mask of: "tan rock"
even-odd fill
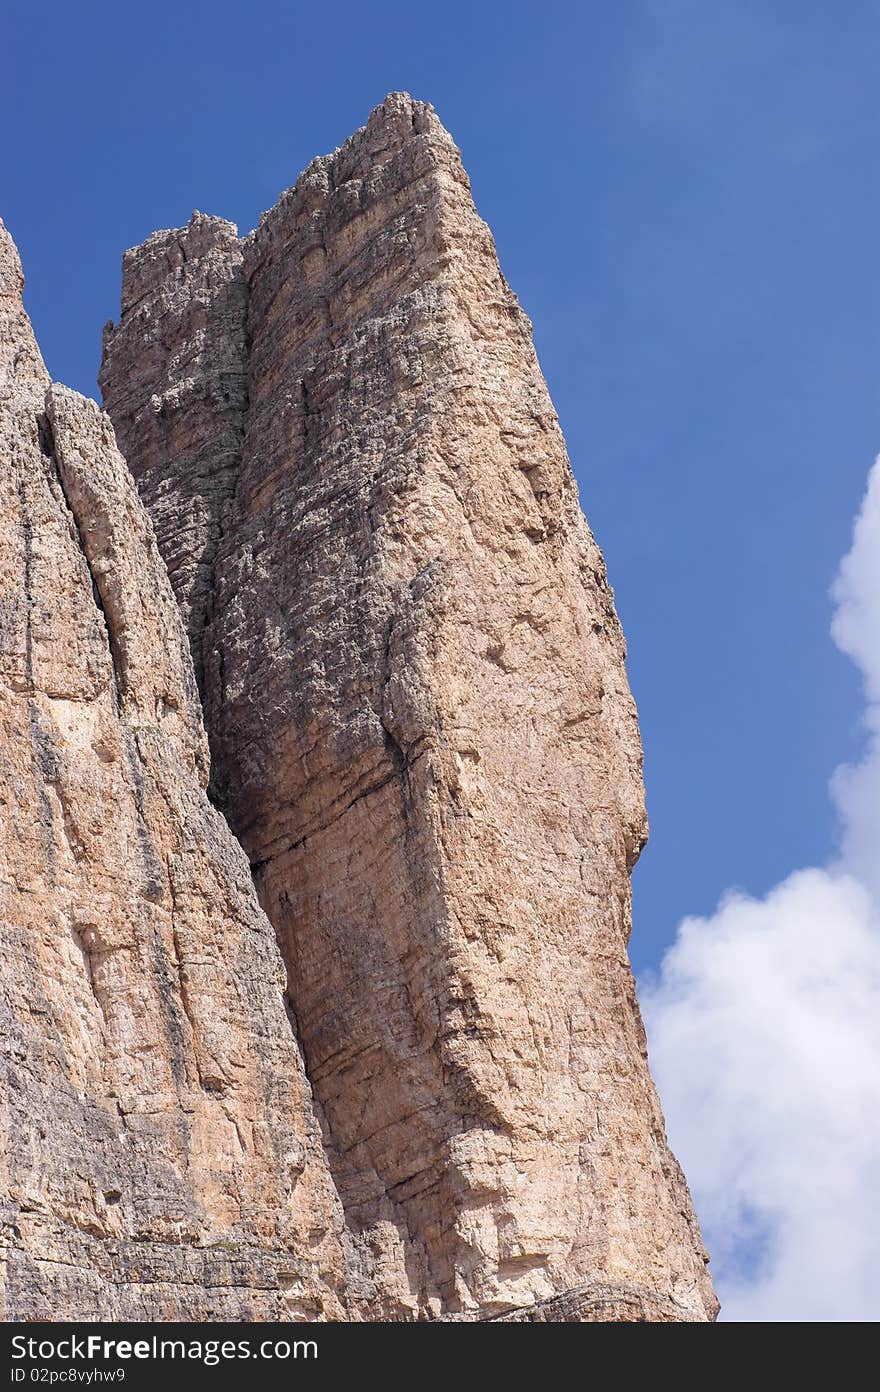
[[[272,930],[256,903],[246,859],[204,793],[208,756],[186,637],[149,521],[118,451],[109,419],[91,402],[49,382],[21,304],[21,264],[0,223],[0,897],[3,1169],[0,1173],[0,1298],[6,1319],[332,1318],[340,1313],[342,1215],[325,1163],[309,1090],[281,999],[281,966]]]
[[[288,990],[360,1268],[350,1307],[361,1317],[712,1319],[716,1308],[686,1184],[666,1144],[627,957],[631,870],[646,836],[639,735],[624,668],[624,645],[601,555],[581,513],[559,426],[534,354],[529,324],[500,273],[490,232],[476,214],[457,150],[430,107],[394,94],[336,154],[315,161],[243,243],[222,221],[196,216],[186,229],[160,233],[125,256],[122,322],[106,334],[101,386],[123,448],[147,500],[190,631],[214,759],[214,790],[247,852],[286,961]]]

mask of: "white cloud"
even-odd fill
[[[827,867],[796,871],[761,900],[729,893],[711,918],[684,920],[655,980],[642,985],[652,1064],[664,1104],[671,1140],[690,1178],[727,1320],[874,1320],[880,1317],[880,464],[878,460],[833,592],[836,608],[831,635],[864,673],[868,743],[861,762],[836,770],[831,790],[841,818],[841,854]]]

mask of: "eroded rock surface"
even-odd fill
[[[22,275],[16,249],[0,223],[0,939],[3,948],[0,1215],[0,1308],[7,1319],[91,1319],[332,1318],[342,1311],[342,1214],[326,1165],[308,1087],[281,997],[281,964],[271,928],[256,901],[246,858],[206,796],[207,748],[186,637],[150,522],[118,450],[110,421],[93,403],[49,381],[22,306]]]
[[[712,1318],[716,1307],[685,1182],[667,1147],[627,959],[631,870],[646,836],[638,727],[624,669],[624,644],[602,558],[581,513],[561,433],[534,354],[529,324],[500,273],[490,232],[476,214],[457,149],[429,106],[394,94],[336,154],[316,160],[247,238],[201,215],[125,254],[121,322],[107,331],[101,385],[123,449],[147,500],[191,637],[213,755],[213,790],[247,852],[287,964],[287,988],[361,1270],[350,1308],[363,1317]]]

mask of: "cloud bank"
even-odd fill
[[[825,867],[796,871],[759,901],[736,892],[725,895],[713,917],[685,919],[656,979],[641,986],[652,1064],[664,1105],[671,1142],[689,1175],[726,1320],[868,1321],[880,1318],[880,464],[878,459],[832,594],[835,604],[832,638],[863,672],[867,742],[861,762],[837,769],[830,788],[841,822],[840,855]]]

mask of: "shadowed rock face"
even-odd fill
[[[281,966],[272,930],[257,904],[245,856],[206,797],[207,749],[185,633],[146,513],[117,449],[110,420],[91,402],[49,381],[21,303],[22,277],[16,249],[0,223],[0,929],[4,966],[0,999],[2,1146],[0,1182],[0,1309],[7,1320],[328,1318],[340,1313],[342,1214],[326,1166],[308,1087],[281,1000]]]
[[[457,150],[430,107],[393,94],[336,154],[316,160],[242,242],[228,222],[202,216],[125,254],[121,322],[106,332],[101,382],[108,411],[151,513],[193,646],[213,756],[213,790],[247,852],[287,965],[287,988],[362,1274],[351,1305],[358,1315],[614,1319],[711,1319],[716,1307],[685,1182],[666,1144],[627,958],[631,870],[646,836],[638,727],[624,669],[624,645],[601,555],[580,510],[562,436],[535,357],[529,324],[500,273],[490,232],[476,214]]]

